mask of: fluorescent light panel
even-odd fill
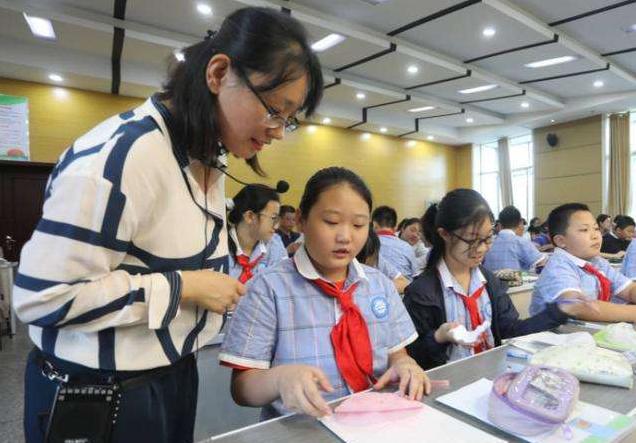
[[[462,94],[470,94],[487,91],[498,87],[499,86],[495,84],[491,84],[489,85],[485,85],[473,88],[465,89],[457,91]]]
[[[524,66],[530,68],[541,68],[561,64],[569,62],[576,60],[576,57],[572,56],[564,56],[558,57],[533,62],[525,64]]]
[[[56,36],[51,21],[47,19],[39,17],[30,16],[25,13],[22,13],[32,33],[37,37],[50,40],[55,40]]]
[[[426,106],[422,107],[414,108],[408,110],[408,112],[416,113],[418,112],[422,112],[435,109],[435,107],[433,106]]]
[[[339,34],[333,33],[315,42],[311,46],[312,50],[317,52],[321,52],[326,50],[343,42],[347,38]]]

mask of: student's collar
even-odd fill
[[[242,249],[239,241],[237,232],[235,227],[231,227],[228,234],[234,242],[236,246],[236,256],[246,255]],[[263,255],[267,253],[267,248],[264,242],[258,241],[254,247],[252,254],[253,256],[255,251],[259,250],[259,254],[257,256]]]
[[[562,248],[556,247],[554,251],[554,254],[562,255],[563,256],[572,262],[577,266],[581,268],[582,268],[588,263],[587,261],[575,256]]]
[[[305,278],[309,280],[315,280],[319,279],[329,281],[329,280],[322,276],[315,268],[307,252],[304,243],[298,249],[294,255],[293,258],[294,263],[299,273]],[[355,257],[349,265],[348,270],[347,282],[353,283],[362,279],[369,280],[361,264],[360,264]]]
[[[610,230],[609,233],[610,235],[616,239],[619,239],[620,240],[618,236],[612,231],[614,230]]]
[[[506,234],[516,236],[517,234],[511,229],[503,229],[498,233],[501,234]]]
[[[445,288],[450,288],[455,292],[459,294],[465,295],[466,289],[463,288],[452,274],[449,269],[443,258],[441,258],[439,262],[437,267],[440,277],[442,286]],[[484,285],[487,281],[480,269],[477,267],[472,269],[471,270],[471,283],[476,277]]]
[[[395,230],[387,228],[383,228],[381,229],[376,230],[376,234],[379,236],[396,236]]]

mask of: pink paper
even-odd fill
[[[422,402],[410,400],[393,393],[367,392],[355,395],[347,399],[334,409],[336,413],[357,413],[380,412],[402,411],[403,410],[418,409],[423,407]]]

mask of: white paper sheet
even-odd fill
[[[506,440],[499,439],[439,411],[429,406],[408,412],[400,411],[391,413],[337,414],[321,419],[322,423],[344,441],[348,443],[385,443],[389,442],[402,443],[437,443],[447,441],[455,443],[504,443]]]
[[[548,346],[553,346],[565,344],[583,344],[587,343],[594,344],[595,342],[591,334],[587,332],[578,332],[566,334],[557,334],[549,331],[545,331],[524,336],[516,337],[509,342],[511,345],[519,348],[531,353],[534,353]]]
[[[548,434],[530,437],[517,435],[517,437],[531,443],[575,443],[582,442],[589,437],[594,436],[601,439],[591,441],[598,442],[610,442],[624,434],[634,427],[635,421],[613,411],[587,403],[579,401],[568,422],[572,431],[572,438],[568,439],[563,434],[561,430]],[[475,382],[453,392],[437,398],[436,401],[477,418],[494,426],[488,419],[488,401],[493,381],[483,378]],[[616,428],[615,435],[611,435],[614,430]]]

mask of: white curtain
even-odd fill
[[[610,153],[608,196],[608,202],[607,209],[609,214],[616,215],[627,213],[630,199],[630,148],[629,144],[630,136],[630,120],[628,112],[627,114],[617,114],[611,115],[609,119],[610,133]]]

